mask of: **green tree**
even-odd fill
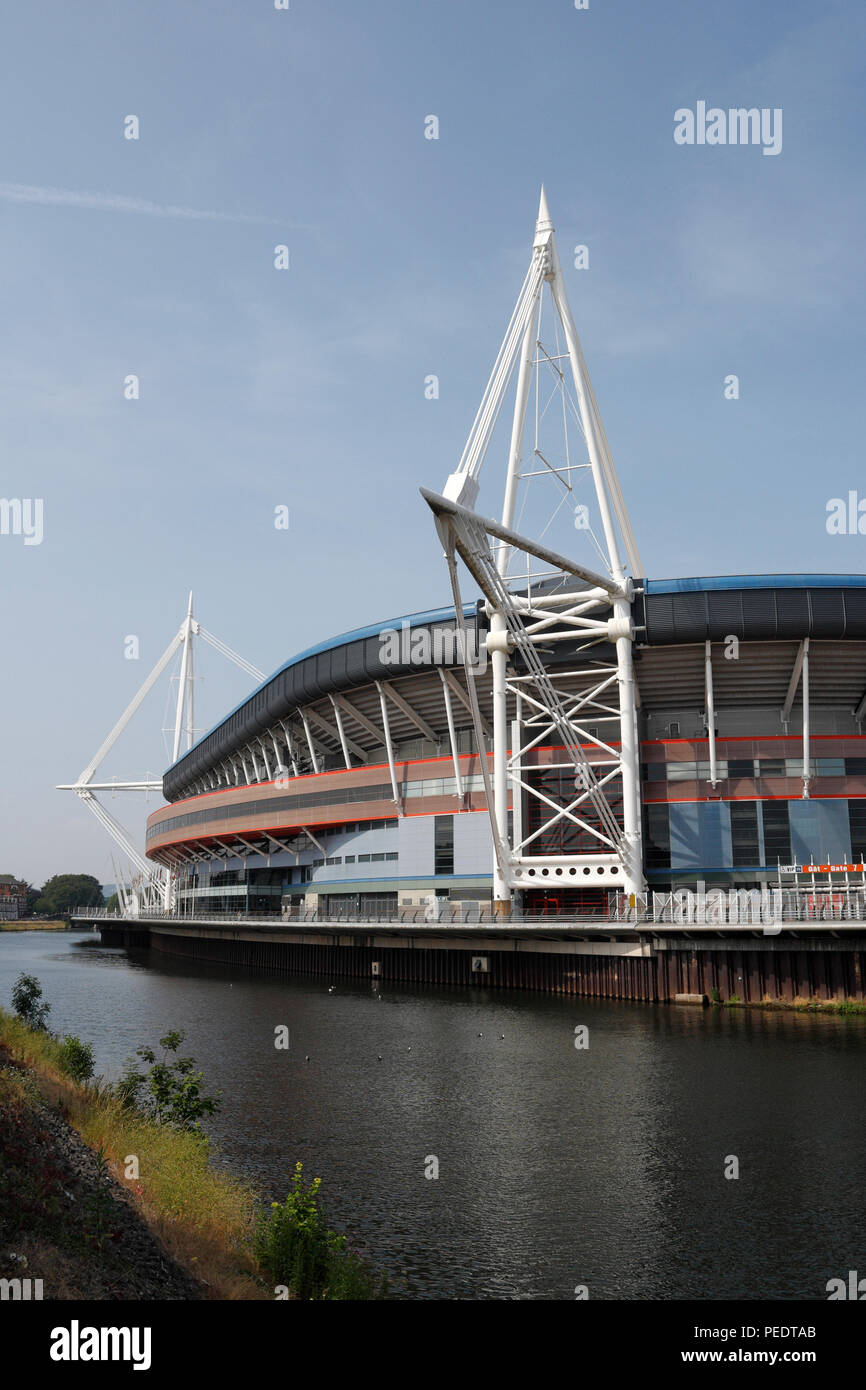
[[[103,903],[103,894],[99,883],[93,876],[84,874],[66,874],[53,876],[44,884],[35,906],[37,912],[49,915],[64,916],[72,909],[78,907],[101,907]]]
[[[200,1131],[202,1118],[216,1113],[222,1103],[219,1096],[207,1096],[203,1091],[203,1073],[195,1070],[195,1059],[176,1056],[185,1035],[181,1030],[167,1034],[158,1041],[164,1054],[160,1060],[151,1048],[143,1047],[136,1050],[136,1055],[149,1065],[149,1071],[139,1071],[133,1061],[128,1062],[116,1088],[123,1103],[137,1109],[160,1123],[172,1125],[183,1130]],[[168,1060],[169,1054],[173,1054],[173,1061]]]
[[[17,1017],[28,1026],[40,1031],[47,1031],[45,1021],[51,1006],[43,1000],[43,989],[35,976],[22,972],[16,981],[12,991],[12,1003]]]
[[[61,1070],[75,1081],[82,1084],[91,1079],[94,1071],[94,1061],[92,1045],[84,1043],[75,1035],[66,1035],[61,1045],[59,1056],[59,1062]]]

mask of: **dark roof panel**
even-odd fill
[[[826,640],[866,638],[866,575],[752,575],[635,581],[639,590],[634,609],[635,622],[645,626],[637,642],[652,647],[721,640],[733,634],[745,641],[796,641],[808,636]],[[381,659],[381,633],[387,629],[453,627],[454,608],[442,608],[365,628],[319,644],[287,662],[170,768],[164,778],[164,794],[169,801],[180,797],[191,782],[219,759],[309,701],[367,685],[376,680],[414,674],[418,668],[413,662],[385,666]],[[468,623],[485,623],[479,606],[468,605],[465,612]]]

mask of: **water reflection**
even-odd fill
[[[822,1298],[827,1278],[864,1265],[860,1200],[866,1169],[862,1122],[866,1024],[859,1018],[618,1004],[480,989],[459,991],[258,974],[100,946],[94,937],[0,934],[0,1001],[7,1005],[12,982],[21,968],[37,974],[52,1005],[51,1027],[93,1041],[99,1070],[115,1075],[135,1048],[178,1026],[225,1105],[213,1128],[223,1162],[280,1196],[296,1158],[324,1180],[330,1213],[381,1265],[404,1275],[412,1296],[440,1298],[569,1298],[582,1282],[594,1298]],[[291,1050],[276,1051],[273,1030],[282,1023],[290,1028]],[[576,1024],[589,1027],[589,1048],[574,1049]],[[425,1160],[439,1158],[439,1180],[425,1179]],[[723,1176],[729,1155],[740,1162],[737,1181]]]

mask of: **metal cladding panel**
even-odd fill
[[[382,650],[380,637],[366,639],[364,643],[364,659],[367,678],[381,679],[393,675],[402,673],[403,669],[402,664],[386,665],[382,660],[381,654]]]
[[[840,590],[824,589],[811,589],[807,592],[811,613],[811,628],[826,638],[842,638],[845,634],[845,615],[844,596]]]
[[[808,593],[804,590],[784,590],[776,594],[778,620],[777,625],[777,635],[780,639],[793,638],[802,638],[810,633],[810,619]]]
[[[266,688],[266,705],[270,724],[282,716],[285,706],[285,673],[281,671],[269,684]]]
[[[829,640],[866,638],[866,588],[810,584],[805,579],[801,589],[788,584],[773,587],[768,580],[767,588],[722,586],[719,581],[703,590],[697,587],[697,581],[689,581],[689,587],[656,593],[651,586],[641,600],[640,617],[634,619],[645,624],[646,635],[639,634],[639,642],[662,646],[706,640],[720,640],[730,634],[752,641],[800,640],[806,636]]]
[[[843,595],[845,614],[845,638],[866,638],[866,592],[859,590],[844,590]]]
[[[327,654],[319,654],[309,658],[299,666],[299,677],[290,688],[296,704],[303,703],[320,698],[328,683],[328,676],[327,665],[322,666],[323,657],[327,660]]]
[[[676,641],[677,637],[674,618],[674,595],[647,595],[644,600],[646,633],[645,640],[651,644],[668,645]]]
[[[708,634],[707,609],[707,598],[705,594],[686,593],[678,596],[674,611],[674,620],[676,635],[675,640],[681,642],[691,642],[705,639]]]
[[[340,688],[345,689],[362,683],[367,673],[367,664],[363,643],[352,643],[345,648],[345,676]]]
[[[331,654],[331,691],[342,688],[345,682],[347,658],[347,648],[343,647],[334,650]]]
[[[744,637],[743,596],[741,592],[714,591],[706,594],[709,636],[716,638],[723,638],[732,635]]]
[[[267,686],[255,693],[250,703],[251,707],[246,723],[248,734],[262,733],[269,727],[270,721],[268,713],[268,688]]]
[[[740,592],[743,630],[739,635],[751,639],[775,639],[778,631],[778,618],[775,592],[771,590],[744,590]]]

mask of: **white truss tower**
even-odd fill
[[[494,843],[494,911],[508,917],[515,888],[617,887],[632,895],[645,892],[642,853],[639,759],[633,662],[632,576],[642,575],[642,566],[568,300],[545,194],[542,190],[530,266],[458,468],[449,476],[442,497],[421,489],[434,514],[448,565],[459,624],[463,610],[455,557],[461,558],[483,593],[490,622],[488,641],[493,687],[493,780],[485,757],[481,760]],[[603,532],[596,544],[605,572],[599,573],[543,544],[544,529],[536,540],[513,530],[520,482],[538,475],[557,483],[558,509],[574,496],[573,477],[581,468],[589,472]],[[535,447],[526,453],[524,438],[532,378],[541,366],[551,369],[565,406],[572,405],[587,454],[583,463],[573,463],[566,443],[565,464],[552,464],[538,448],[538,394]],[[475,512],[481,469],[518,359],[518,370],[501,524]],[[553,764],[573,779],[574,792],[556,803],[531,781],[527,762],[536,746],[563,747],[565,761]],[[566,821],[578,829],[584,849],[578,854],[533,853],[536,842]],[[565,351],[551,355],[540,341],[541,300],[547,286]],[[574,642],[581,659],[569,670],[545,666],[544,654],[555,642]],[[468,661],[466,669],[478,749],[486,748],[472,669]],[[533,802],[538,825],[524,825],[523,807]],[[507,713],[509,698],[516,713],[509,730]],[[513,801],[513,825],[509,834],[508,795]],[[515,559],[526,568],[510,574]],[[593,660],[591,648],[603,648]]]
[[[94,775],[178,650],[182,649],[179,684],[173,732],[173,763],[178,758],[184,731],[188,750],[194,742],[194,639],[199,636],[260,683],[265,675],[200,625],[193,615],[193,596],[190,592],[187,613],[180,627],[122,715],[74,784],[58,784],[58,789],[74,791],[127,856],[133,871],[129,886],[115,873],[123,915],[133,916],[143,909],[170,911],[174,905],[174,876],[168,868],[149,861],[133,844],[124,828],[108,811],[97,797],[98,792],[142,791],[162,793],[162,779],[94,782]]]

